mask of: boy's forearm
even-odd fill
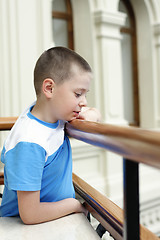
[[[76,212],[82,212],[82,208],[80,203],[75,199],[71,198],[73,199],[66,199],[56,202],[48,203],[39,203],[39,210],[35,217],[34,221],[38,223],[40,220],[40,222],[44,222],[52,220],[59,218],[60,218],[69,214]]]
[[[19,199],[19,208],[20,216],[22,220],[25,224],[35,224],[50,221],[55,219],[60,218],[69,214],[76,212],[84,212],[85,214],[85,211],[83,207],[80,202],[75,199],[71,198],[70,198],[55,202],[31,202],[26,202],[25,199],[23,203],[20,201],[23,199]]]

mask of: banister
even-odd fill
[[[74,120],[71,124],[67,123],[66,126],[66,130],[69,136],[83,141],[91,144],[97,146],[101,147],[118,154],[124,158],[124,169],[123,167],[124,176],[123,180],[124,184],[124,211],[123,240],[139,240],[142,235],[143,230],[141,230],[139,224],[139,168],[138,163],[143,163],[149,165],[153,167],[160,168],[160,133],[153,131],[130,127],[122,127],[92,122],[89,122],[81,120]],[[154,236],[152,238],[147,238],[148,234],[145,239],[159,239]],[[115,236],[114,237],[119,240],[119,237]]]
[[[108,150],[118,154],[122,156],[127,159],[131,159],[134,161],[152,166],[153,167],[160,168],[160,132],[142,129],[134,127],[124,127],[107,124],[98,123],[85,121],[81,120],[73,120],[72,123],[67,123],[66,128],[68,135],[82,141],[101,147],[105,148]]]
[[[0,185],[4,185],[4,176],[3,172],[0,172]]]
[[[87,142],[94,145],[104,147],[109,150],[116,153],[121,155],[126,158],[149,165],[153,167],[160,168],[160,132],[142,129],[134,127],[130,127],[118,126],[114,125],[91,122],[80,120],[73,120],[72,123],[67,123],[66,128],[67,132],[70,136]],[[0,130],[10,130],[16,121],[17,117],[0,117]]]
[[[108,145],[108,150],[112,151],[121,155],[127,158],[134,158],[133,160],[155,167],[160,168],[160,157],[159,159],[160,153],[160,132],[137,128],[135,127],[129,127],[119,126],[108,124],[99,123],[80,120],[77,119],[72,121],[71,123],[67,123],[66,128],[69,135],[73,137],[90,143],[97,146],[103,146],[107,147]],[[0,130],[10,130],[14,124],[18,117],[0,117]],[[152,158],[152,161],[149,160]],[[129,150],[126,149],[129,148]],[[131,151],[131,153],[128,152]]]
[[[123,235],[123,221],[124,223],[123,217],[123,213],[122,209],[98,191],[88,184],[83,180],[75,174],[73,172],[73,180],[74,186],[79,195],[88,203],[93,207],[91,208],[90,206],[86,205],[86,207],[91,213],[111,234],[116,240],[121,240]],[[140,225],[140,240],[159,240],[159,238],[154,234],[146,228],[144,226]],[[103,214],[103,218],[101,217]],[[115,231],[116,228],[116,233]]]
[[[17,117],[0,117],[0,131],[9,130],[11,129],[17,119]]]
[[[93,217],[97,219],[112,236],[117,240],[122,240],[123,238],[123,211],[118,206],[108,199],[106,197],[91,186],[75,174],[73,172],[73,182],[76,193],[85,201],[85,206],[90,213],[91,213]]]

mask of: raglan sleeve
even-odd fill
[[[19,142],[14,148],[5,153],[3,161],[5,165],[4,170],[5,168],[6,180],[6,184],[10,190],[29,191],[37,191],[41,189],[41,185],[44,166],[45,164],[46,152],[44,148],[39,145],[35,143],[23,142]]]

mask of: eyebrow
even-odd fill
[[[89,92],[89,90],[87,90],[84,88],[78,88],[74,90],[77,91]]]

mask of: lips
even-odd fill
[[[74,116],[77,117],[78,117],[80,112],[78,112],[74,111]]]

